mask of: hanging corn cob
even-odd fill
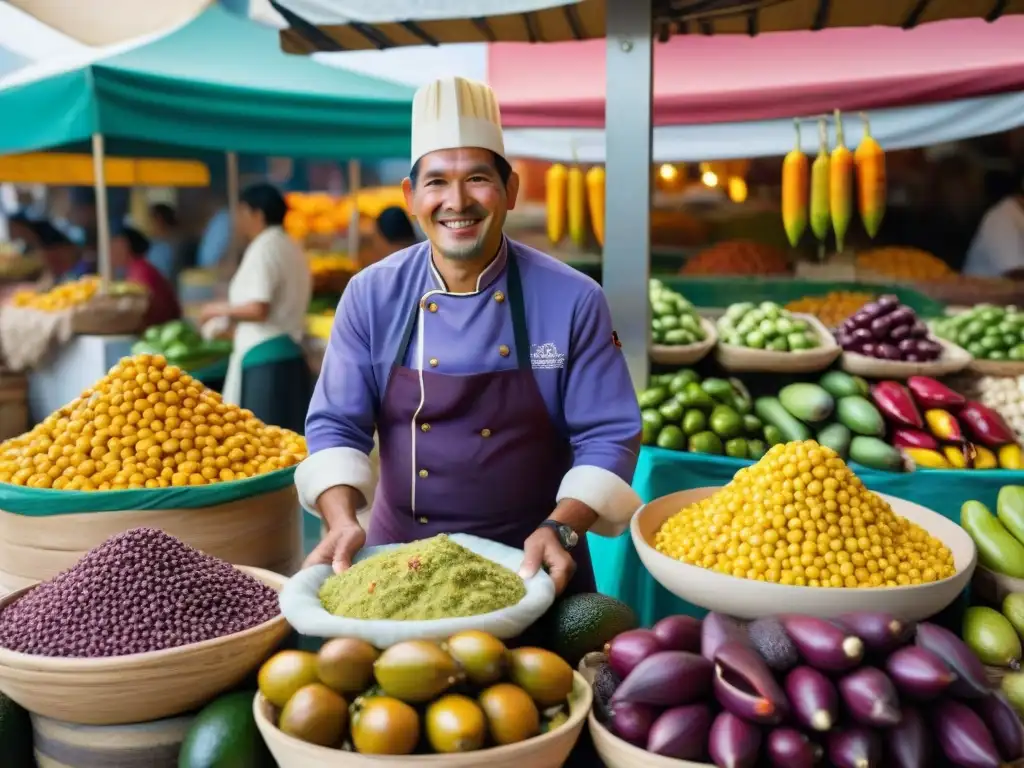
[[[603,166],[594,166],[587,171],[586,178],[588,208],[593,232],[598,243],[603,246],[605,233],[605,182],[606,174]]]
[[[547,230],[549,240],[552,245],[557,245],[565,235],[567,211],[567,170],[563,164],[552,164],[547,171],[545,179],[546,188]]]
[[[844,249],[844,241],[852,215],[852,190],[853,154],[845,145],[844,134],[840,112],[837,108],[834,112],[836,132],[836,145],[831,154],[830,161],[829,181],[830,191],[829,199],[832,224],[836,239],[836,250],[841,253]]]
[[[586,223],[586,189],[583,171],[576,165],[568,170],[567,187],[568,229],[571,241],[579,248],[583,247],[586,243],[587,236]]]
[[[886,173],[885,156],[881,147],[871,134],[869,120],[865,114],[861,113],[863,124],[863,136],[855,153],[855,161],[857,173],[858,199],[858,208],[865,229],[868,235],[873,238],[879,230],[886,209]]]
[[[829,197],[830,193],[829,176],[829,161],[827,121],[823,119],[819,121],[819,152],[812,165],[811,174],[810,205],[810,212],[809,216],[811,229],[817,239],[822,242],[826,239],[830,225]]]
[[[783,163],[781,188],[783,225],[791,246],[797,246],[807,227],[808,194],[808,158],[802,151],[800,125],[799,121],[794,120],[796,132],[796,146],[786,156]]]

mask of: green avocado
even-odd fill
[[[257,728],[252,712],[254,691],[239,691],[219,697],[199,712],[184,739],[179,755],[178,768],[270,768],[275,764]]]

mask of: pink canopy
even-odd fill
[[[813,115],[838,108],[844,111],[930,103],[1024,89],[1024,17],[1005,17],[994,23],[972,20],[932,23],[910,31],[882,27],[769,34],[757,37],[686,35],[655,46],[655,125],[711,124]],[[504,124],[509,127],[550,127],[601,128],[605,118],[605,40],[540,45],[505,43],[489,45],[488,78],[499,96]]]

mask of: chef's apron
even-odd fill
[[[312,390],[312,377],[302,347],[285,333],[266,340],[247,350],[242,357],[239,406],[249,410],[264,423],[279,426],[303,435],[305,418]]]
[[[552,421],[533,373],[520,274],[515,256],[510,251],[507,262],[507,302],[511,312],[517,365],[514,369],[467,375],[450,375],[428,370],[420,371],[403,365],[421,307],[412,307],[392,367],[379,414],[380,480],[372,508],[367,545],[406,543],[444,533],[466,533],[519,548],[554,509],[561,480],[572,465],[572,447]],[[585,536],[572,553],[578,568],[566,592],[597,591]]]

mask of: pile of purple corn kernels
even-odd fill
[[[139,528],[116,535],[86,554],[75,566],[35,588],[0,612],[0,648],[38,656],[91,658],[114,657],[168,649],[222,637],[252,628],[280,615],[276,591],[225,562],[201,552],[157,529]]]

